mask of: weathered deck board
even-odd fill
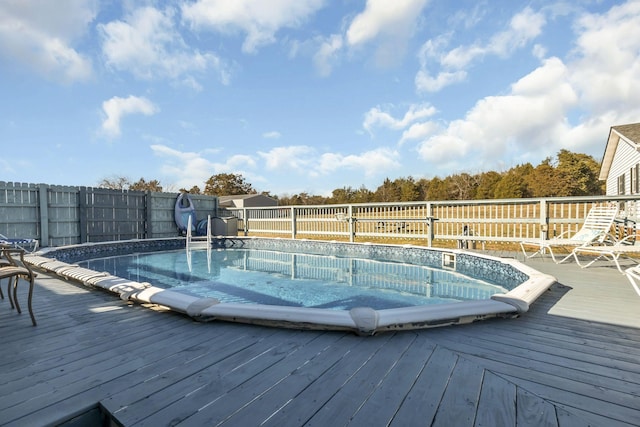
[[[130,402],[131,406],[125,405],[123,409],[115,413],[116,418],[127,425],[144,421],[162,412],[166,413],[170,407],[173,411],[169,419],[179,418],[181,413],[185,411],[191,414],[208,402],[198,401],[197,396],[209,396],[216,393],[222,393],[229,387],[236,386],[246,380],[249,371],[264,363],[269,366],[270,361],[277,357],[275,347],[286,337],[286,332],[277,331],[273,334],[266,332],[269,336],[263,339],[239,341],[238,346],[229,349],[229,353],[211,354],[211,359],[205,355],[196,366],[195,372],[190,372],[176,381],[150,395],[144,394]],[[292,345],[290,341],[285,341],[285,345]],[[189,404],[185,406],[185,400],[189,400]],[[234,371],[238,375],[231,375]]]
[[[187,414],[189,419],[185,418],[187,424],[194,425],[216,425],[225,422],[235,414],[246,411],[246,406],[260,397],[266,397],[271,400],[280,399],[281,395],[274,395],[272,388],[293,374],[292,369],[296,370],[307,362],[310,354],[318,354],[331,342],[335,340],[335,335],[326,334],[307,342],[303,342],[302,346],[293,348],[279,361],[235,388],[226,390],[206,397],[207,403],[197,414]],[[147,420],[145,424],[152,425],[161,420],[154,416]],[[247,412],[251,415],[251,419],[247,425],[254,424],[258,414],[254,412]],[[168,413],[172,413],[171,408]]]
[[[405,395],[397,390],[410,390],[431,354],[435,349],[434,344],[429,341],[416,337],[416,339],[401,356],[387,375],[351,420],[354,425],[388,425],[393,418],[405,399]]]
[[[529,426],[548,426],[550,427],[557,426],[557,421],[556,410],[554,406],[548,402],[518,387],[516,399],[516,410],[517,416],[516,425]]]
[[[496,344],[495,348],[478,347],[477,342],[468,336],[461,340],[451,335],[437,340],[440,344],[469,358],[495,372],[508,375],[512,382],[526,384],[529,390],[546,399],[557,400],[556,392],[563,394],[565,405],[597,413],[607,413],[613,419],[633,424],[640,421],[638,411],[640,384],[636,378],[630,378],[625,374],[623,378],[602,375],[604,359],[599,363],[591,364],[591,372],[572,368],[571,363],[556,365],[553,360],[539,361],[532,359],[539,356],[535,349],[530,350],[527,355],[518,355],[518,350],[512,350],[507,346],[500,346]],[[542,383],[542,388],[531,389],[532,385]],[[585,354],[585,359],[591,359],[591,355]],[[577,363],[575,354],[573,363]],[[635,409],[628,410],[634,405]]]
[[[101,291],[87,289],[43,274],[37,280],[33,307],[39,326],[32,327],[27,314],[17,315],[6,299],[0,302],[0,425],[54,425],[99,404],[123,425],[290,425],[482,425],[640,426],[640,301],[617,270],[582,271],[574,266],[543,263],[533,267],[561,272],[563,285],[555,285],[519,319],[497,319],[464,326],[383,334],[373,337],[358,337],[349,333],[284,330],[220,322],[202,324],[178,314],[131,305]]]
[[[324,426],[330,425],[337,419],[351,419],[368,398],[372,394],[400,357],[415,341],[416,337],[410,334],[403,334],[391,345],[382,347],[350,378],[348,382],[335,393],[314,415],[307,423],[307,425]]]
[[[20,369],[15,369],[8,375],[1,378],[6,381],[20,381],[22,392],[28,394],[37,393],[37,389],[40,385],[49,381],[53,381],[58,377],[65,375],[68,386],[89,376],[94,367],[86,364],[86,360],[91,360],[94,365],[98,365],[105,370],[120,366],[128,362],[128,354],[139,347],[144,349],[136,351],[136,358],[138,362],[149,360],[155,362],[162,357],[164,345],[156,342],[153,330],[145,336],[133,341],[124,334],[114,338],[105,337],[104,341],[85,349],[78,349],[72,353],[68,353],[57,357],[48,357],[52,354],[45,350],[43,362],[36,365],[26,366]],[[166,332],[166,337],[178,344],[182,341],[196,339],[197,331],[186,331],[174,330]],[[1,409],[5,402],[0,402]]]
[[[413,385],[407,392],[404,400],[393,419],[391,424],[395,426],[426,425],[430,425],[435,417],[447,384],[457,362],[458,356],[446,349],[439,347],[429,354],[423,369]]]
[[[475,425],[479,427],[506,426],[512,426],[516,425],[516,386],[502,378],[489,371],[485,371],[483,381],[476,417],[476,421]]]
[[[436,427],[458,426],[462,427],[467,426],[473,426],[475,419],[484,370],[478,365],[462,358],[458,358],[437,411],[435,419],[432,425]]]
[[[450,334],[446,337],[436,337],[439,343],[457,351],[477,358],[488,358],[503,364],[516,366],[561,377],[566,377],[598,386],[607,384],[611,389],[634,394],[640,392],[636,387],[640,382],[640,375],[629,370],[633,365],[628,362],[617,363],[615,359],[607,357],[606,353],[597,356],[568,350],[563,354],[554,348],[550,348],[557,354],[543,352],[549,350],[548,346],[541,351],[539,346],[515,341],[509,344],[504,344],[502,337],[498,335],[491,341],[465,334],[455,335]],[[624,380],[620,377],[624,374]]]
[[[291,366],[289,374],[269,390],[247,404],[242,411],[237,412],[224,421],[225,425],[249,425],[258,420],[267,420],[279,410],[289,404],[309,386],[309,378],[318,378],[345,356],[343,341],[352,341],[351,345],[356,344],[352,336],[330,333],[326,335],[331,338],[332,342],[320,351],[314,354],[299,366]]]
[[[370,357],[382,348],[392,336],[380,336],[370,340],[357,340],[351,343],[348,348],[338,347],[335,351],[341,356],[337,361],[312,382],[299,394],[285,406],[271,416],[264,425],[269,426],[280,426],[290,423],[294,425],[302,425],[312,418],[333,396],[339,389],[349,382],[354,375],[366,364]]]
[[[236,353],[249,345],[248,343],[253,341],[257,338],[248,334],[244,334],[240,331],[231,330],[222,332],[208,341],[208,346],[197,345],[192,342],[188,345],[180,346],[159,363],[151,364],[131,374],[128,387],[120,392],[102,400],[102,404],[114,413],[158,391],[163,390],[181,380],[199,372],[206,367],[215,362]],[[215,348],[215,354],[211,355],[212,347]]]
[[[144,419],[139,421],[138,425],[157,426],[169,418],[174,425],[181,421],[190,417],[201,420],[199,425],[215,425],[256,397],[265,385],[259,383],[263,381],[272,385],[280,378],[277,371],[281,361],[290,357],[293,364],[297,363],[298,358],[292,355],[301,356],[300,348],[306,348],[306,339],[316,338],[311,336],[301,337],[302,341],[290,342],[284,345],[271,345],[267,347],[256,349],[252,349],[251,354],[240,353],[209,367],[204,372],[208,377],[205,384],[179,396],[180,398],[153,413]],[[173,386],[166,390],[173,394]],[[193,412],[194,407],[198,409],[197,414]],[[323,345],[316,340],[315,344]],[[317,347],[311,344],[312,349]]]

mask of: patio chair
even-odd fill
[[[12,309],[16,309],[19,314],[21,310],[17,297],[17,288],[19,279],[23,279],[29,282],[28,299],[28,310],[32,321],[33,327],[37,325],[32,308],[32,299],[34,283],[36,275],[24,260],[24,250],[20,249],[3,247],[5,248],[0,249],[2,256],[8,263],[0,266],[0,280],[5,278],[9,279],[7,290],[7,295]],[[1,289],[0,290],[0,297],[4,299]]]
[[[573,251],[563,258],[557,261],[553,248],[580,247],[596,243],[603,244],[607,238],[614,239],[609,233],[618,212],[617,206],[611,206],[596,206],[591,208],[587,215],[581,228],[574,234],[569,237],[570,231],[563,233],[556,237],[549,239],[525,240],[519,243],[526,259],[549,251],[553,261],[558,264],[563,262],[573,256]],[[536,251],[529,255],[526,251],[527,246],[537,247]]]
[[[0,268],[12,265],[12,263],[4,254],[3,250],[6,248],[10,248],[11,247],[0,244]],[[1,285],[0,287],[0,299],[4,299],[4,295],[3,293]]]
[[[626,269],[625,272],[626,276],[634,289],[639,296],[640,296],[640,288],[638,284],[640,281],[640,265],[636,265],[636,266]]]
[[[25,238],[9,238],[1,234],[0,235],[0,245],[10,246],[16,248],[27,250],[25,246],[29,248],[29,252],[35,252],[39,246],[39,242],[37,239]]]

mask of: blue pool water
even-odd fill
[[[176,251],[144,253],[88,260],[77,264],[95,271],[105,271],[117,276],[139,282],[149,282],[155,286],[201,297],[215,298],[222,302],[349,310],[356,307],[368,307],[382,309],[489,299],[493,294],[509,292],[504,287],[447,270],[407,263],[358,258],[284,252],[264,249],[227,248],[210,251]]]

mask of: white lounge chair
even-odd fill
[[[571,251],[577,263],[580,267],[585,268],[590,266],[597,261],[603,258],[614,262],[617,268],[621,273],[625,272],[619,262],[620,258],[629,258],[638,261],[631,257],[640,255],[640,245],[633,244],[637,236],[633,235],[621,240],[612,245],[589,245],[576,247]],[[578,255],[590,255],[596,257],[588,260],[585,264],[585,260],[581,261]]]
[[[588,213],[581,228],[574,234],[569,237],[570,232],[566,232],[556,237],[549,239],[539,239],[525,240],[519,243],[526,259],[539,254],[541,255],[547,251],[549,252],[554,262],[561,263],[565,261],[573,255],[573,250],[564,258],[557,260],[552,248],[579,247],[594,244],[594,243],[603,244],[609,235],[610,230],[618,211],[618,206],[594,206]],[[529,255],[526,251],[526,246],[533,247],[537,247],[536,251]]]
[[[625,272],[626,276],[636,292],[640,297],[640,286],[639,288],[638,284],[640,281],[640,265],[639,265],[632,267],[625,270]]]
[[[1,234],[0,235],[0,245],[27,250],[24,246],[29,247],[31,253],[37,250],[39,243],[37,239],[25,238],[9,238]]]

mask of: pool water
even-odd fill
[[[447,270],[406,263],[369,259],[295,253],[261,249],[227,248],[217,250],[152,252],[88,260],[77,264],[95,271],[105,271],[120,277],[139,282],[149,282],[155,286],[199,297],[215,298],[221,302],[348,310],[358,307],[370,307],[374,309],[384,309],[489,299],[493,294],[509,292],[504,287]]]

